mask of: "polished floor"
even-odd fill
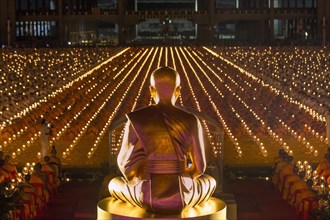
[[[224,180],[222,196],[224,200],[233,196],[237,205],[237,220],[273,220],[277,219],[286,220],[295,219],[291,208],[281,197],[279,193],[274,190],[270,181],[265,180],[264,176],[236,176],[237,178],[226,176]],[[51,200],[47,207],[37,216],[37,220],[50,220],[61,219],[65,220],[76,219],[83,219],[87,220],[92,219],[96,219],[96,210],[100,188],[102,183],[101,179],[94,179],[85,174],[86,175],[76,175],[71,182],[66,183],[61,186],[58,193]]]

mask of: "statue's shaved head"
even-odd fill
[[[152,72],[150,80],[151,86],[155,88],[160,99],[162,100],[166,100],[171,99],[174,93],[176,88],[180,85],[180,77],[177,71],[170,67],[161,67]]]

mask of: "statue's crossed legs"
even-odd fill
[[[181,190],[182,199],[186,206],[194,207],[208,200],[212,195],[216,187],[216,182],[213,177],[204,174],[197,178],[193,179],[189,177],[179,176],[178,177],[180,180],[181,185],[179,190]],[[143,207],[142,200],[142,187],[143,181],[141,181],[136,184],[129,184],[124,178],[120,177],[116,177],[110,181],[108,188],[111,195],[115,198],[141,208]]]

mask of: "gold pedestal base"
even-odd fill
[[[181,214],[175,215],[163,215],[148,213],[138,207],[135,207],[127,203],[125,203],[119,200],[115,200],[112,196],[102,200],[98,203],[97,212],[97,220],[134,220],[138,219],[151,220],[157,219],[158,220],[173,220],[177,219],[206,220],[226,220],[226,203],[216,198],[212,197],[206,202],[198,206],[194,207],[187,207],[183,210]]]

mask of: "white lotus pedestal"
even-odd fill
[[[115,200],[112,196],[102,200],[98,203],[97,210],[97,220],[136,220],[140,219],[149,220],[174,220],[178,219],[197,220],[210,220],[208,219],[216,220],[226,220],[227,218],[226,214],[227,210],[226,203],[219,199],[212,197],[206,202],[195,207],[187,207],[183,210],[181,214],[175,215],[163,215],[148,213],[138,207],[135,207],[127,203],[125,203],[119,200]]]

